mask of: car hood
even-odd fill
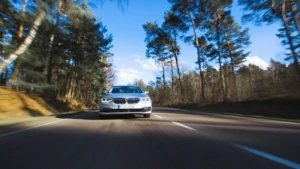
[[[142,93],[111,93],[104,95],[104,97],[113,98],[139,98],[150,97],[146,94]]]

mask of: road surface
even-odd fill
[[[224,169],[269,169],[300,168],[300,125],[284,122],[208,114],[190,113],[179,110],[160,108],[155,108],[150,119],[135,117],[121,116],[100,120],[96,111],[92,111],[69,118],[50,118],[17,125],[8,126],[0,128],[0,168],[5,169]]]

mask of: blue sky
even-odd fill
[[[136,79],[142,79],[147,84],[150,80],[154,81],[156,76],[159,76],[159,68],[152,59],[147,59],[145,55],[146,48],[145,35],[142,25],[150,21],[155,21],[160,25],[163,21],[163,17],[165,12],[170,9],[170,4],[165,0],[129,0],[129,4],[123,11],[119,9],[116,2],[107,2],[94,8],[93,12],[97,18],[101,20],[107,27],[109,33],[113,35],[113,47],[110,51],[115,55],[110,59],[113,65],[116,76],[115,84],[127,84],[132,82]],[[277,30],[279,26],[278,24],[269,25],[269,26],[264,25],[259,27],[249,23],[241,26],[250,28],[249,34],[250,34],[251,45],[247,49],[247,51],[251,52],[247,62],[245,63],[251,63],[256,64],[262,68],[266,68],[271,58],[282,61],[285,49],[280,43],[280,39],[276,37]],[[196,49],[192,46],[181,42],[181,54],[179,58],[182,68],[186,71],[195,69],[196,53]],[[237,22],[241,24],[241,18],[242,14],[241,7],[236,5],[236,1],[235,0],[232,10],[232,14],[235,18]],[[213,66],[215,63],[211,63]]]

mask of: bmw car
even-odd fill
[[[99,106],[100,107],[99,114],[99,118],[102,118],[107,115],[112,115],[133,114],[139,114],[146,118],[150,118],[152,110],[152,103],[151,99],[148,95],[147,96],[148,92],[144,92],[137,86],[114,86],[107,92],[103,93],[103,96],[100,101]]]

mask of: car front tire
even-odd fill
[[[151,114],[144,114],[143,117],[146,118],[150,118]]]
[[[99,119],[105,119],[105,116],[104,115],[100,115],[99,113]]]

